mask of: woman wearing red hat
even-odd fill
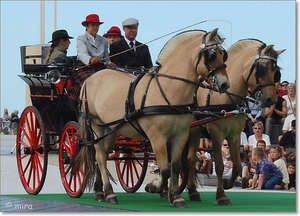
[[[76,105],[79,103],[79,95],[81,87],[84,81],[91,75],[95,72],[100,70],[106,68],[107,65],[114,66],[114,64],[110,61],[109,57],[108,48],[108,43],[107,39],[97,34],[99,30],[99,26],[104,23],[101,22],[97,14],[89,14],[86,18],[82,23],[86,30],[85,34],[78,36],[77,41],[77,69],[74,74],[73,79],[73,84],[70,90],[68,95],[70,99],[74,101]]]
[[[124,37],[122,36],[120,28],[116,26],[112,26],[108,31],[107,33],[102,36],[106,38],[107,38],[108,42],[108,45],[112,45],[111,44],[120,40]]]
[[[52,43],[48,51],[48,54],[45,61],[45,64],[51,63],[54,59],[59,57],[63,57],[67,55],[67,50],[69,47],[70,43],[71,43],[69,39],[73,39],[73,37],[69,36],[67,31],[65,30],[57,30],[52,33],[52,40],[47,43]]]

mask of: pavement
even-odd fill
[[[1,166],[1,212],[36,212],[34,211],[43,212],[129,212],[128,210],[118,209],[114,205],[114,208],[108,208],[78,204],[55,201],[42,201],[11,197],[8,195],[17,194],[27,194],[23,187],[19,177],[16,160],[16,156],[14,150],[16,135],[0,135],[0,144]],[[58,164],[58,154],[51,152],[48,155],[48,165],[46,177],[44,185],[39,194],[62,194],[66,193],[62,184]],[[145,189],[146,184],[150,182],[154,179],[156,174],[151,174],[152,168],[148,167],[147,173],[143,183],[140,188],[136,193],[145,192],[144,187]],[[114,161],[108,161],[108,168],[115,180],[118,179],[116,174]],[[199,191],[216,191],[216,186],[205,186],[199,187]],[[117,184],[111,183],[115,192],[125,192],[117,180]],[[245,192],[245,189],[238,188],[234,188],[230,191],[241,191]]]

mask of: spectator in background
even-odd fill
[[[10,121],[10,116],[7,108],[4,108],[4,111],[2,116],[3,122]]]
[[[296,190],[296,171],[295,162],[288,162],[287,165],[287,171],[289,175],[289,180],[288,189],[291,190]]]
[[[282,159],[282,150],[280,146],[272,146],[270,150],[270,155],[273,162],[280,170],[282,172],[283,176],[282,182],[280,184],[276,184],[275,187],[275,189],[288,189],[289,180],[289,176],[287,170],[287,166],[286,162]]]
[[[280,185],[283,179],[283,175],[280,169],[273,163],[269,161],[264,157],[264,153],[262,149],[257,147],[252,149],[252,160],[257,163],[256,164],[256,170],[254,175],[252,181],[251,187],[247,188],[247,189],[251,190],[256,189],[254,190],[269,189],[274,189],[276,185]]]
[[[282,96],[282,98],[286,100],[287,102],[287,116],[292,115],[293,113],[293,107],[296,103],[296,88],[294,83],[290,83],[289,85],[288,83],[287,90],[287,95]]]
[[[265,158],[269,161],[273,162],[271,156],[270,157],[270,152],[268,151],[266,151],[266,142],[263,140],[259,140],[257,143],[257,147],[258,147],[262,149],[263,149],[263,150],[265,154]]]
[[[228,179],[231,178],[232,174],[232,169],[233,165],[230,154],[229,150],[229,146],[227,141],[225,138],[222,143],[222,156],[223,160],[224,168],[222,176],[224,179]],[[213,162],[213,171],[212,175],[216,175],[215,162]]]
[[[240,153],[244,152],[248,152],[249,148],[248,139],[246,133],[243,131],[241,131],[241,136],[240,134],[241,138]]]
[[[292,130],[292,126],[291,125],[292,121],[296,119],[296,104],[294,104],[293,109],[293,115],[288,115],[285,119],[283,126],[282,131],[283,134],[287,132],[288,131]],[[282,135],[280,135],[279,139],[280,141],[280,139]]]
[[[121,32],[120,28],[116,26],[112,26],[107,32],[107,33],[104,34],[103,37],[107,38],[108,42],[109,47],[112,43],[113,43],[118,41],[122,39],[123,37],[121,33]]]
[[[136,40],[136,38],[138,31],[139,21],[134,18],[128,18],[122,22],[123,29],[126,35],[121,40],[110,45],[110,53],[111,59],[117,66],[122,67],[126,67],[139,68],[141,67],[150,68],[153,66],[150,53],[147,45],[141,43]]]
[[[45,64],[48,64],[52,62],[55,58],[64,57],[67,55],[67,50],[69,47],[70,43],[71,43],[69,39],[73,39],[73,37],[69,36],[67,31],[65,30],[57,30],[52,33],[52,40],[47,43],[52,43],[48,51],[48,54],[45,61]]]
[[[288,159],[291,154],[295,154],[296,152],[296,147],[295,149],[296,141],[296,120],[293,120],[291,124],[292,128],[292,130],[287,132],[284,134],[283,135],[279,142],[279,144],[282,148],[283,152],[283,156],[284,156]]]
[[[252,128],[254,123],[260,121],[264,123],[265,122],[265,118],[262,116],[263,110],[260,103],[253,98],[249,96],[246,96],[247,104],[247,105],[251,112],[247,114],[248,119],[247,117],[246,123],[248,131],[248,136],[252,135],[254,134]]]
[[[287,94],[287,85],[290,83],[287,81],[282,81],[278,89],[277,95],[281,97]]]
[[[17,127],[18,127],[19,119],[18,112],[19,114],[18,110],[13,110],[15,111],[11,114],[10,127],[11,131],[11,135],[16,135]]]
[[[264,140],[266,144],[266,148],[265,151],[269,151],[271,146],[270,137],[266,134],[263,133],[264,127],[262,122],[255,122],[252,128],[254,132],[254,134],[248,137],[249,151],[252,151],[253,148],[257,147],[257,142],[261,140]]]
[[[269,107],[266,107],[265,110],[266,123],[265,124],[265,133],[269,136],[271,136],[272,125],[274,124],[278,124],[283,125],[285,119],[287,115],[287,104],[286,100],[279,96],[276,98],[278,98],[277,102]],[[279,83],[275,84],[278,85],[278,84]]]

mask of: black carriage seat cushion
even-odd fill
[[[24,70],[25,74],[43,74],[49,72],[48,64],[24,64]]]

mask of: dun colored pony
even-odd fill
[[[255,39],[245,39],[239,41],[234,44],[227,50],[228,54],[227,66],[228,76],[231,83],[230,87],[226,93],[222,94],[215,93],[209,94],[208,90],[203,89],[199,89],[197,96],[199,106],[214,108],[215,105],[218,109],[232,110],[237,106],[244,106],[245,98],[248,91],[256,100],[260,100],[263,106],[269,106],[275,103],[277,99],[275,88],[275,82],[280,81],[280,69],[277,65],[277,57],[286,50],[275,51],[272,44],[268,46],[264,43]],[[216,171],[218,182],[215,202],[221,205],[232,205],[229,199],[225,194],[224,189],[229,189],[233,187],[236,178],[240,171],[241,166],[240,155],[240,134],[245,123],[246,119],[246,115],[240,114],[238,115],[229,117],[210,122],[204,125],[209,133],[211,137],[215,162]],[[196,191],[195,176],[194,170],[195,168],[195,153],[199,145],[199,128],[193,127],[188,141],[189,149],[188,157],[189,171],[188,189],[190,200],[201,201],[200,194]],[[223,168],[224,169],[221,150],[222,142],[226,138],[229,144],[231,158],[233,162],[233,170],[231,179],[222,179]]]
[[[80,97],[82,102],[81,107],[82,114],[79,119],[81,136],[84,144],[89,144],[95,148],[96,154],[91,153],[88,145],[81,145],[78,155],[74,155],[75,161],[71,166],[76,173],[81,167],[85,173],[84,184],[90,185],[94,179],[93,176],[96,172],[95,161],[90,155],[94,156],[101,173],[102,181],[97,183],[96,199],[117,205],[118,201],[109,180],[109,172],[107,168],[107,157],[114,147],[117,133],[132,138],[140,138],[147,137],[151,143],[156,159],[161,171],[159,176],[146,186],[146,191],[153,193],[161,193],[166,182],[170,176],[170,191],[168,195],[169,201],[176,207],[186,207],[185,201],[180,195],[178,188],[178,178],[181,167],[181,155],[188,138],[189,130],[193,117],[191,110],[195,104],[193,97],[194,89],[198,85],[197,80],[199,76],[212,84],[215,90],[223,92],[229,87],[225,62],[227,57],[226,52],[221,45],[225,40],[218,35],[218,28],[208,32],[199,30],[180,33],[167,42],[160,53],[157,62],[159,66],[136,77],[131,74],[116,70],[106,69],[99,71],[86,80],[81,89]],[[167,157],[170,153],[170,165]]]

